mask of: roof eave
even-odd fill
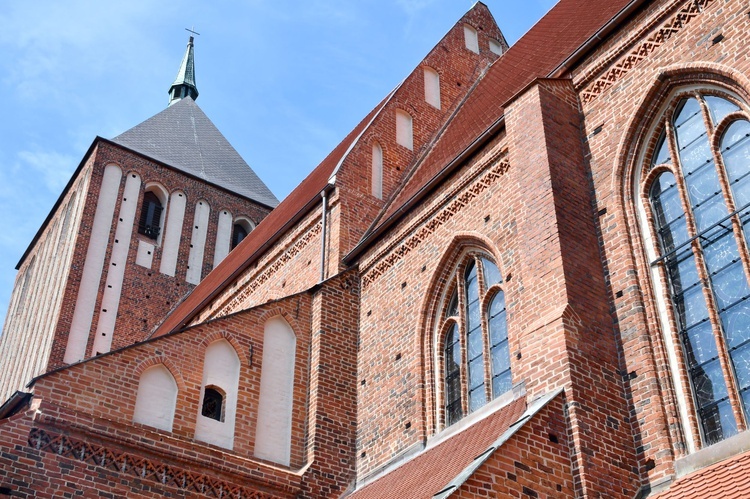
[[[229,284],[238,277],[277,241],[294,225],[307,214],[321,201],[321,192],[329,192],[334,189],[334,185],[329,183],[324,186],[322,190],[315,193],[302,208],[291,217],[270,237],[239,266],[216,286],[206,297],[189,311],[181,322],[165,332],[160,333],[161,326],[156,328],[149,338],[156,337],[171,333],[187,326],[189,322],[193,320],[195,316],[215,298],[223,292]],[[199,287],[195,287],[191,293],[195,291]],[[191,295],[187,294],[184,299]],[[165,319],[169,317],[170,313]]]

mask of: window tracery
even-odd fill
[[[444,333],[441,342],[444,423],[446,427],[455,423],[463,417],[479,409],[495,398],[511,389],[512,385],[504,293],[501,288],[502,276],[495,263],[483,254],[470,254],[455,273],[453,289],[445,303],[441,329]]]
[[[679,98],[673,112],[665,115],[651,164],[656,173],[647,194],[658,242],[658,258],[651,264],[664,267],[668,288],[666,292],[671,304],[687,373],[692,389],[694,409],[705,444],[713,444],[746,428],[750,404],[750,290],[748,282],[750,260],[747,247],[747,225],[750,221],[750,123],[738,104],[728,97],[698,92]]]

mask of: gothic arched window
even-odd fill
[[[705,444],[712,444],[733,435],[745,427],[750,408],[750,290],[748,283],[750,263],[747,246],[747,225],[750,221],[750,124],[738,105],[727,98],[699,93],[693,93],[678,100],[665,117],[650,168],[656,172],[648,191],[648,198],[659,245],[659,256],[651,265],[663,266],[668,284],[667,294],[672,306],[674,325],[678,333],[685,369],[692,388],[694,412]]]
[[[504,294],[501,288],[502,277],[495,263],[482,254],[471,254],[456,273],[453,288],[445,305],[441,329],[444,333],[440,351],[442,355],[443,409],[445,426],[450,426],[464,416],[481,408],[489,401],[510,390],[512,386]]]

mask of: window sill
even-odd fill
[[[744,432],[702,449],[692,454],[675,461],[674,465],[676,478],[680,478],[688,474],[733,456],[750,450],[750,431],[744,431]]]
[[[501,409],[517,399],[526,395],[525,382],[522,381],[513,385],[512,389],[493,400],[480,409],[474,412],[436,434],[426,442],[426,449],[433,447],[471,426]]]

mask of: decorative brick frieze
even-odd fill
[[[589,103],[595,99],[602,93],[623,78],[631,70],[684,28],[694,19],[702,13],[712,4],[715,0],[691,0],[674,15],[672,16],[642,42],[638,44],[608,70],[598,78],[584,90],[579,90],[589,82],[591,77],[602,69],[601,65],[595,66],[595,71],[589,71],[587,75],[577,81],[576,86],[580,93],[581,100],[584,104]],[[610,58],[606,58],[606,63],[611,63]]]
[[[405,256],[415,249],[437,229],[448,221],[470,204],[483,192],[492,186],[511,166],[505,158],[500,160],[475,181],[471,183],[482,170],[478,170],[477,174],[468,178],[455,189],[445,197],[446,201],[438,212],[432,211],[418,221],[406,232],[412,234],[397,246],[390,246],[373,260],[379,262],[363,273],[362,286],[365,289]]]
[[[28,442],[31,447],[38,451],[54,453],[59,456],[79,461],[144,480],[151,480],[162,485],[171,486],[190,493],[199,493],[208,497],[246,499],[272,499],[281,497],[218,479],[209,475],[192,472],[169,464],[159,462],[134,454],[71,438],[65,435],[51,434],[42,429],[32,428],[29,435]]]
[[[242,306],[251,294],[271,278],[305,248],[315,238],[322,232],[322,224],[318,223],[313,226],[289,248],[279,256],[258,275],[250,281],[240,286],[234,296],[227,299],[224,304],[210,314],[210,319],[221,317],[240,310]]]

